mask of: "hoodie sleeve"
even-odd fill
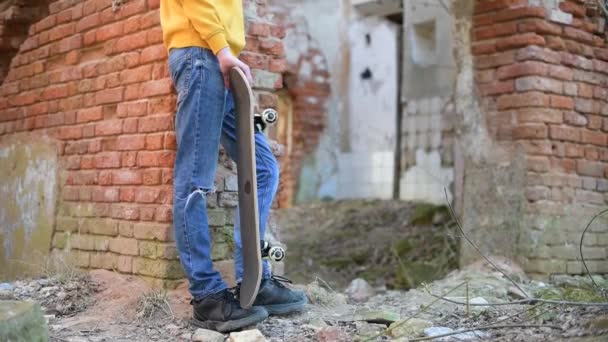
[[[216,53],[222,49],[229,46],[226,39],[225,30],[221,22],[215,5],[213,0],[183,0],[183,7],[186,15],[195,29],[207,43],[215,55]]]

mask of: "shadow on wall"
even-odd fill
[[[51,0],[0,0],[0,85],[9,71],[9,67],[13,58],[19,50],[19,48],[28,36],[28,32],[32,23],[37,22],[42,18],[48,14],[48,5]],[[50,17],[52,21],[56,21],[56,17]],[[48,23],[53,26],[56,23]]]

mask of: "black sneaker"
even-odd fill
[[[265,308],[269,314],[280,315],[304,310],[307,303],[307,298],[304,292],[292,290],[286,287],[282,283],[284,282],[291,283],[291,281],[285,278],[277,276],[272,276],[272,278],[262,280],[258,294],[254,302],[253,306],[261,306]]]
[[[217,293],[205,297],[197,301],[192,301],[193,309],[193,317],[192,324],[201,328],[215,330],[222,333],[232,331],[264,321],[268,316],[268,312],[262,307],[258,307],[254,306],[249,309],[242,309],[234,294],[230,289],[226,289]]]

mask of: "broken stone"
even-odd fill
[[[192,333],[186,332],[188,333],[182,333],[184,334],[180,335],[180,338],[184,340],[191,341],[192,339]]]
[[[375,294],[373,289],[364,279],[358,278],[352,281],[345,291],[349,298],[357,302],[363,302],[367,300]]]
[[[432,327],[433,323],[429,321],[417,318],[412,318],[396,322],[395,322],[389,326],[390,335],[397,338],[406,337],[406,338],[418,336],[422,334],[426,328]]]
[[[193,335],[192,333],[191,339],[192,341],[205,342],[223,342],[224,340],[224,335],[218,332],[212,330],[204,329],[196,329],[196,330]]]
[[[342,322],[365,321],[371,323],[375,323],[388,325],[400,319],[400,314],[395,312],[387,311],[388,310],[378,311],[362,310],[352,314],[341,316],[338,320]]]
[[[326,322],[321,318],[320,317],[311,318],[308,324],[314,331],[319,330],[328,326]]]
[[[315,336],[317,341],[322,342],[347,342],[352,340],[348,334],[338,327],[328,327],[322,329],[317,332]]]
[[[476,297],[469,300],[470,305],[471,304],[476,304],[472,306],[470,306],[471,311],[476,314],[480,314],[484,312],[490,307],[485,304],[489,304],[489,303],[485,298],[481,297]]]
[[[11,284],[7,283],[0,283],[0,291],[4,290],[8,291],[12,291],[13,290],[13,286]]]
[[[364,321],[357,321],[359,322],[355,322],[355,326],[359,335],[362,337],[366,337],[373,336],[385,331],[386,329],[386,325],[380,324],[369,323]],[[365,341],[365,338],[361,339]]]
[[[342,305],[346,304],[346,295],[334,292],[331,292],[320,286],[316,281],[309,284],[304,290],[311,304],[316,304],[324,306],[333,306]]]
[[[516,299],[524,299],[528,297],[520,290],[514,286],[510,286],[508,290],[508,295]]]
[[[257,328],[252,330],[248,330],[240,332],[235,332],[231,333],[229,337],[228,342],[265,342],[266,340],[262,334]]]
[[[439,338],[433,340],[438,341],[443,341],[466,340],[470,340],[483,338],[487,338],[491,335],[488,333],[477,330],[473,331],[465,332]],[[446,327],[432,327],[424,330],[424,336],[431,337],[438,336],[454,332],[454,330],[450,328]]]

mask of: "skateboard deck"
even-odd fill
[[[254,129],[254,107],[252,90],[243,72],[237,68],[232,68],[229,77],[236,108],[237,150],[238,195],[243,264],[244,268],[243,277],[240,288],[239,298],[241,307],[246,308],[251,307],[258,293],[262,275],[262,262],[259,229],[259,221],[257,188]]]

